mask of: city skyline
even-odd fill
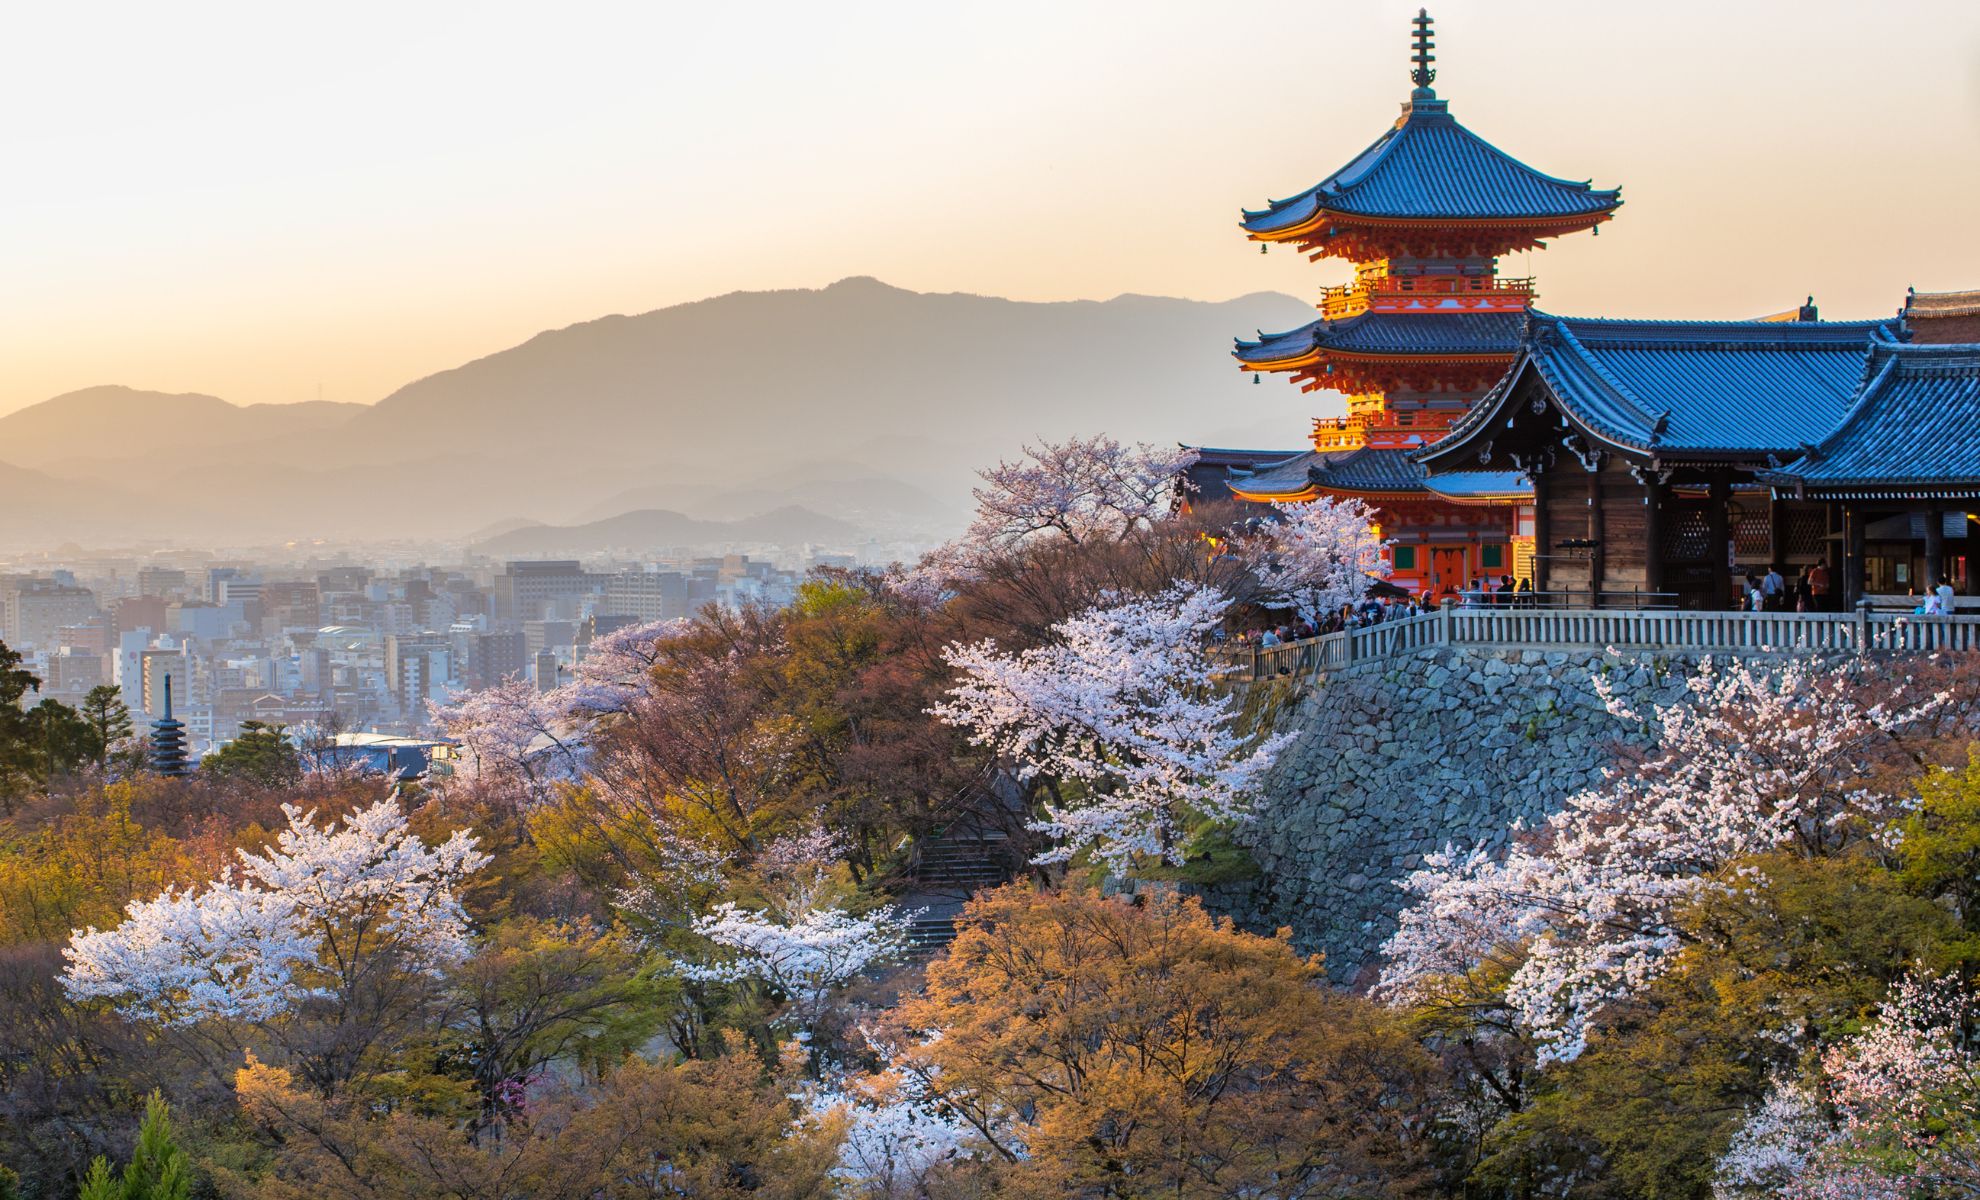
[[[36,11],[20,44],[46,47],[0,83],[0,99],[27,118],[0,137],[28,184],[0,203],[0,254],[21,286],[0,301],[0,414],[98,383],[215,394],[239,404],[327,399],[371,403],[412,380],[574,322],[745,289],[811,287],[866,274],[906,288],[1052,300],[1144,293],[1212,299],[1279,290],[1306,300],[1344,269],[1254,250],[1235,229],[1236,210],[1303,189],[1362,147],[1406,95],[1408,4],[1385,2],[1330,13],[1324,32],[1292,5],[1249,9],[1241,22],[1193,6],[1054,6],[1047,23],[1026,9],[767,11],[750,28],[717,13],[596,7],[540,25],[514,11],[343,9],[335,26],[246,8],[187,16],[129,9],[109,36],[62,11]],[[1612,315],[1749,317],[1815,297],[1827,317],[1887,315],[1905,291],[1967,287],[1980,277],[1980,247],[1954,234],[1980,179],[1980,13],[1951,3],[1914,5],[1871,19],[1855,4],[1666,5],[1653,15],[1551,3],[1481,4],[1438,4],[1440,91],[1460,118],[1542,168],[1624,189],[1625,206],[1599,239],[1568,239],[1533,260],[1543,309]]]

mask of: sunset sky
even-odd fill
[[[1380,135],[1406,95],[1410,3],[1366,0],[777,4],[267,4],[19,5],[0,53],[0,412],[100,382],[215,394],[239,403],[378,399],[404,383],[561,325],[743,289],[818,286],[857,273],[916,289],[1057,300],[1138,292],[1216,299],[1267,289],[1308,297],[1347,270],[1246,244],[1233,226],[1238,208],[1304,189]],[[1816,297],[1826,317],[1882,315],[1919,290],[1980,287],[1980,5],[1970,0],[1867,2],[1440,0],[1437,89],[1463,123],[1543,171],[1622,187],[1626,205],[1599,238],[1573,237],[1532,258],[1544,309],[1581,314],[1747,317]]]

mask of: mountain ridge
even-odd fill
[[[1106,432],[1124,440],[1189,441],[1235,425],[1283,422],[1288,445],[1300,443],[1312,401],[1287,389],[1252,389],[1225,352],[1233,335],[1310,320],[1309,306],[1269,291],[1215,302],[1124,293],[1108,300],[1025,301],[960,292],[915,292],[858,275],[823,288],[738,291],[631,315],[611,314],[538,333],[514,345],[409,382],[373,404],[233,405],[217,397],[110,386],[66,394],[0,418],[0,459],[75,484],[108,486],[172,506],[187,537],[213,541],[405,538],[460,540],[500,516],[531,512],[551,521],[602,518],[657,501],[694,519],[728,517],[747,504],[790,502],[887,538],[934,541],[953,531],[968,508],[974,469],[1016,454],[1024,442]],[[45,529],[49,541],[62,535],[59,510]]]

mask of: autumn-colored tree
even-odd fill
[[[1206,1197],[1376,1197],[1408,1194],[1425,1182],[1428,1156],[1421,1125],[1433,1085],[1431,1061],[1385,1012],[1365,1000],[1325,989],[1320,961],[1296,953],[1285,935],[1269,938],[1243,933],[1205,913],[1198,901],[1159,890],[1131,900],[1075,890],[1045,892],[1014,884],[971,902],[949,956],[930,965],[926,989],[904,1003],[898,1015],[905,1044],[895,1067],[919,1080],[933,1103],[965,1118],[1002,1159],[1003,1185],[1011,1196]]]
[[[169,835],[144,826],[132,813],[137,788],[120,782],[75,796],[69,811],[60,813],[0,844],[0,945],[63,938],[74,928],[114,921],[126,903],[189,880],[195,868],[186,846]]]
[[[1959,924],[1937,905],[1910,892],[1868,854],[1812,859],[1780,852],[1743,861],[1744,885],[1708,892],[1678,915],[1682,948],[1668,973],[1619,1011],[1616,1028],[1572,1063],[1558,1065],[1537,1076],[1523,1110],[1509,1115],[1487,1136],[1475,1181],[1513,1194],[1569,1172],[1580,1178],[1578,1195],[1635,1200],[1686,1200],[1708,1191],[1716,1161],[1749,1109],[1761,1102],[1774,1075],[1794,1069],[1809,1047],[1828,1044],[1844,1035],[1916,963],[1940,965],[1959,954]]]
[[[799,1123],[793,1093],[798,1060],[791,1055],[768,1072],[737,1035],[723,1056],[675,1065],[631,1059],[584,1095],[560,1094],[531,1099],[500,1140],[475,1144],[460,1121],[402,1112],[381,1119],[363,1106],[322,1099],[279,1068],[251,1061],[237,1074],[236,1091],[243,1114],[268,1140],[268,1157],[261,1169],[221,1171],[222,1191],[249,1200],[628,1200],[661,1196],[690,1196],[712,1200],[810,1200],[829,1196],[840,1127],[833,1121]]]

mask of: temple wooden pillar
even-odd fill
[[[1600,469],[1589,473],[1589,508],[1587,537],[1591,544],[1589,552],[1589,588],[1591,609],[1601,607],[1603,602],[1603,586],[1605,571],[1605,533],[1606,529],[1605,500]]]
[[[1856,505],[1847,503],[1844,507],[1845,545],[1844,567],[1841,578],[1843,612],[1853,611],[1864,595],[1865,547],[1865,515]]]
[[[1709,555],[1712,603],[1715,610],[1724,611],[1731,607],[1731,548],[1728,510],[1731,496],[1730,477],[1724,469],[1716,469],[1710,476],[1707,508]]]
[[[1645,534],[1645,589],[1653,595],[1652,603],[1658,603],[1665,589],[1664,546],[1662,511],[1665,487],[1658,481],[1655,470],[1645,472],[1645,499],[1646,511]]]
[[[1769,491],[1769,567],[1780,571],[1785,577],[1787,573],[1787,512],[1785,504]]]
[[[1543,594],[1548,591],[1550,555],[1552,551],[1550,522],[1548,514],[1549,492],[1549,481],[1545,472],[1537,467],[1530,474],[1534,490],[1534,530],[1535,549],[1533,583],[1536,603],[1548,603],[1548,598]]]
[[[1980,596],[1980,555],[1976,555],[1976,551],[1980,551],[1980,538],[1975,538],[1975,523],[1969,513],[1963,527],[1964,537],[1962,550],[1965,560],[1965,570],[1964,593],[1969,596]]]
[[[1943,534],[1944,524],[1944,506],[1936,502],[1928,505],[1926,516],[1924,580],[1920,589],[1921,594],[1925,594],[1944,578],[1945,547]]]

